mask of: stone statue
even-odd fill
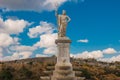
[[[56,10],[55,11],[55,16],[57,17],[58,31],[58,37],[65,37],[66,35],[66,28],[69,21],[70,23],[70,19],[71,20],[69,16],[66,15],[66,11],[64,10],[63,10],[61,15],[57,13],[59,12]]]

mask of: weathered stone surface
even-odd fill
[[[53,73],[53,71],[42,71],[47,75],[52,75]]]
[[[77,77],[76,76],[77,80],[85,80],[85,77]]]
[[[74,77],[69,77],[63,76],[65,77],[56,77],[52,80],[78,80]]]
[[[56,45],[58,43],[71,43],[71,40],[69,38],[65,37],[60,37],[55,41]]]
[[[60,38],[56,40],[56,42],[58,50],[57,58],[57,62],[55,66],[55,71],[53,73],[52,79],[50,80],[76,80],[75,73],[73,70],[72,65],[70,62],[70,52],[69,52],[71,40],[69,38],[65,37],[58,37]]]
[[[45,77],[40,77],[41,80],[51,80],[49,76],[43,76]]]
[[[70,17],[69,18],[67,14],[66,16],[66,11],[64,9],[62,14],[58,14],[57,7],[55,11],[55,16],[57,17],[58,31],[58,37],[65,37],[66,35],[66,30],[68,22],[71,20]]]
[[[54,70],[56,68],[53,66],[47,66],[46,69],[49,70]]]

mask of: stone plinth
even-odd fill
[[[57,44],[58,51],[57,58],[57,62],[55,66],[55,72],[54,70],[53,75],[51,79],[52,80],[76,80],[74,70],[73,72],[72,64],[70,62],[70,52],[69,52],[71,40],[66,37],[62,37],[58,39],[54,42]]]

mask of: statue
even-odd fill
[[[62,15],[58,14],[58,12],[59,11],[55,10],[55,16],[57,17],[58,31],[58,37],[65,37],[66,35],[66,28],[69,21],[70,23],[70,19],[71,20],[69,16],[66,15],[66,11],[64,10],[62,11]]]

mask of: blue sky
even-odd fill
[[[0,34],[0,56],[1,60],[6,60],[23,59],[23,58],[47,56],[47,55],[56,54],[56,50],[55,46],[54,41],[57,37],[57,27],[56,18],[54,14],[54,10],[55,8],[54,4],[59,2],[59,6],[58,10],[61,15],[61,13],[64,8],[67,12],[67,15],[71,18],[71,22],[68,24],[67,31],[67,35],[72,41],[71,48],[70,53],[71,51],[71,56],[74,56],[80,58],[93,58],[104,61],[120,61],[120,31],[120,1],[118,0],[65,0],[48,0],[44,1],[40,0],[30,0],[29,4],[26,0],[20,0],[22,1],[16,0],[1,0],[0,3]]]

